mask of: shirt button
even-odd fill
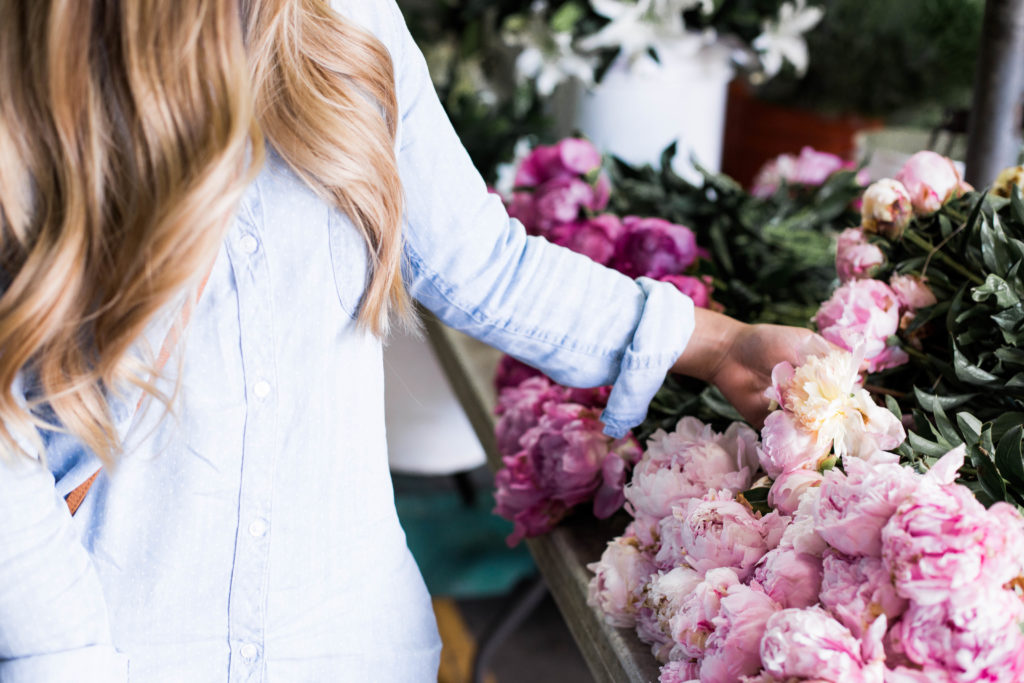
[[[257,381],[253,388],[254,393],[256,397],[262,399],[268,397],[271,391],[271,387],[270,383],[264,380]]]
[[[267,523],[262,519],[256,519],[248,526],[249,533],[254,537],[263,537],[266,533],[268,529]]]
[[[239,244],[241,248],[245,253],[250,255],[255,254],[259,246],[258,240],[252,234],[246,234],[241,239]]]
[[[254,660],[258,657],[259,651],[257,645],[250,643],[246,643],[240,649],[240,653],[243,658],[248,661]]]

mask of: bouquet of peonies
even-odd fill
[[[610,542],[600,561],[591,565],[590,600],[614,626],[633,627],[663,664],[661,681],[779,683],[797,681],[872,682],[977,681],[1019,681],[1024,674],[1024,601],[1024,519],[1013,506],[1000,502],[986,510],[956,478],[964,457],[964,447],[951,450],[926,473],[898,464],[897,448],[905,436],[899,418],[873,402],[859,381],[863,357],[823,347],[809,349],[801,366],[780,365],[774,372],[770,395],[778,404],[759,436],[740,423],[719,434],[693,418],[683,418],[673,432],[655,432],[626,489],[627,508],[634,518],[624,535]],[[755,492],[766,489],[766,499],[758,501]]]
[[[593,500],[593,512],[600,518],[608,517],[623,505],[622,489],[628,468],[639,458],[640,449],[635,438],[613,439],[604,435],[599,416],[607,401],[608,389],[575,390],[557,385],[534,370],[508,357],[502,359],[495,382],[499,391],[497,439],[504,466],[496,475],[496,513],[516,523],[508,543],[549,531],[574,506]],[[643,276],[669,282],[691,297],[697,306],[711,306],[711,279],[694,275],[701,252],[691,229],[658,218],[622,217],[606,212],[610,193],[609,177],[602,171],[602,156],[588,141],[569,138],[551,146],[538,146],[523,161],[516,172],[515,188],[507,203],[511,215],[521,220],[530,234],[538,235],[633,277]]]
[[[931,152],[919,152],[908,161],[895,179],[883,179],[871,185],[864,194],[860,227],[845,230],[839,237],[836,263],[839,285],[813,318],[822,336],[843,348],[864,350],[863,369],[875,374],[869,379],[879,393],[887,393],[896,411],[914,416],[915,428],[900,452],[905,460],[925,469],[950,449],[962,444],[967,447],[967,463],[960,474],[984,504],[1006,500],[1024,506],[1024,277],[1024,208],[1019,185],[1024,168],[1006,169],[988,194],[975,192],[963,182],[951,160]]]

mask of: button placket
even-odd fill
[[[274,341],[270,272],[256,225],[240,225],[236,223],[236,233],[227,240],[229,257],[234,275],[240,313],[242,369],[248,389],[238,510],[239,532],[236,538],[229,604],[229,630],[237,665],[231,665],[229,681],[260,680],[258,662],[264,658],[264,627],[269,567],[269,538],[275,457],[277,403],[274,393]]]

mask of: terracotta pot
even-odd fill
[[[882,120],[849,115],[830,117],[811,110],[793,108],[760,100],[753,96],[748,85],[734,80],[729,89],[721,170],[748,188],[759,169],[767,161],[783,153],[796,154],[805,145],[855,161],[855,135],[860,131],[882,128]]]

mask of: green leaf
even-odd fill
[[[940,405],[933,403],[934,410],[933,411],[934,423],[940,434],[947,444],[952,447],[962,442],[962,438],[953,425]]]
[[[985,283],[972,289],[971,294],[972,299],[976,302],[984,302],[995,296],[997,305],[1001,308],[1006,308],[1014,305],[1020,303],[1020,298],[1009,284],[1003,278],[991,273],[987,277]]]
[[[954,353],[954,367],[957,378],[965,382],[977,385],[990,386],[999,384],[999,378],[979,367],[971,363],[954,343],[953,347]]]
[[[912,448],[917,452],[927,456],[936,457],[940,457],[946,454],[950,448],[941,444],[927,440],[914,432],[908,432],[908,440]]]
[[[1011,191],[1010,205],[1011,205],[1013,216],[1016,220],[1018,224],[1024,225],[1024,201],[1022,201],[1021,192],[1020,188],[1015,184],[1014,184]]]
[[[974,398],[977,394],[943,395],[933,395],[915,386],[914,392],[918,405],[930,412],[934,411],[933,404],[937,404],[947,411],[961,405]]]
[[[1024,427],[1017,425],[1006,433],[998,442],[995,454],[995,463],[998,470],[1008,481],[1018,487],[1024,487]]]
[[[894,416],[898,419],[902,419],[902,410],[898,403],[894,397],[890,395],[886,395],[885,398],[886,406]]]
[[[1014,427],[1020,425],[1024,425],[1024,412],[1010,412],[1008,413],[1003,413],[993,420],[993,438],[996,442],[1001,441],[1005,434]]]
[[[992,442],[991,426],[986,424],[982,432],[981,439],[978,445],[971,449],[971,459],[977,472],[979,480],[988,494],[997,501],[1003,501],[1006,497],[1006,490],[1005,483],[996,469],[993,459],[995,449]]]
[[[961,433],[968,439],[968,445],[974,446],[980,440],[983,427],[982,421],[969,413],[965,412],[959,412],[956,417]]]

